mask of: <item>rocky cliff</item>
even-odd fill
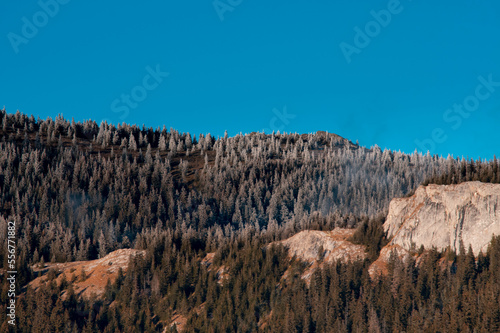
[[[413,244],[416,250],[422,245],[426,248],[436,247],[439,251],[450,246],[452,250],[458,251],[462,240],[466,249],[471,246],[476,255],[481,251],[485,252],[488,245],[493,235],[500,235],[500,184],[490,184],[478,182],[468,182],[457,185],[436,185],[420,186],[412,197],[395,199],[391,201],[388,215],[384,228],[392,246],[397,245],[407,250],[411,249]]]

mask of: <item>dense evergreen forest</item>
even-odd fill
[[[6,315],[0,318],[0,330],[22,332],[156,332],[177,330],[170,323],[173,315],[180,314],[187,318],[185,330],[189,332],[423,332],[476,331],[492,332],[500,329],[500,238],[493,239],[488,252],[476,258],[464,249],[458,254],[427,251],[420,256],[418,265],[413,261],[392,260],[388,275],[373,281],[368,274],[368,266],[386,241],[381,226],[391,198],[407,196],[420,185],[430,183],[451,184],[469,180],[500,182],[499,162],[448,158],[361,147],[336,135],[323,132],[308,134],[254,133],[220,137],[124,124],[116,125],[69,121],[60,116],[43,120],[0,110],[0,242],[6,245],[7,221],[16,221],[18,288],[17,327],[9,327]],[[97,259],[119,248],[145,249],[147,255],[133,259],[129,269],[107,287],[104,297],[86,300],[70,292],[64,300],[59,296],[63,287],[53,283],[36,291],[23,287],[37,276],[30,267],[38,263]],[[353,241],[367,245],[370,256],[365,262],[330,264],[316,271],[309,286],[300,276],[305,264],[289,258],[281,246],[267,246],[271,241],[281,240],[307,229],[330,230],[337,227],[358,228]],[[216,271],[200,263],[207,253],[215,253],[212,265],[227,268],[227,277],[222,282]],[[1,312],[6,313],[7,282],[2,274]],[[2,245],[0,252],[1,267],[6,267],[8,249]],[[287,270],[293,273],[285,280],[281,278]]]

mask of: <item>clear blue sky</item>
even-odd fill
[[[0,37],[2,60],[0,66],[0,106],[13,113],[17,110],[43,118],[56,116],[62,113],[66,118],[108,120],[115,124],[122,121],[155,127],[164,125],[183,131],[217,135],[277,129],[288,132],[308,133],[323,130],[336,133],[366,146],[377,144],[381,147],[408,152],[430,148],[437,154],[490,158],[500,152],[500,82],[500,54],[500,1],[445,1],[401,0],[399,5],[394,1],[270,1],[228,0],[212,1],[116,1],[94,2],[73,0],[54,8],[54,0],[40,3],[8,1],[0,2]],[[369,42],[360,35],[356,37],[355,26],[371,36]],[[454,109],[452,105],[465,103],[470,111]],[[380,12],[377,24],[371,11]],[[485,86],[478,77],[494,82]],[[288,117],[282,118],[285,106]]]

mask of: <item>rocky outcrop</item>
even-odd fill
[[[390,241],[390,246],[398,246],[406,250],[417,249],[422,245],[426,248],[436,247],[440,251],[450,246],[452,250],[458,251],[462,241],[466,249],[470,246],[476,255],[481,251],[485,252],[493,235],[500,235],[500,184],[490,184],[478,182],[468,182],[457,185],[436,185],[420,186],[412,197],[393,199],[390,204],[388,216],[384,224],[384,228]]]
[[[215,270],[217,279],[219,285],[223,285],[225,280],[226,281],[229,277],[229,270],[227,267],[223,265],[216,267],[213,266],[214,256],[215,258],[215,252],[210,252],[212,253],[207,253],[205,257],[201,260],[201,264],[206,267],[208,272]]]
[[[55,282],[59,287],[64,279],[73,286],[76,295],[88,299],[93,296],[100,297],[103,295],[107,282],[113,283],[118,276],[120,268],[125,273],[129,264],[130,258],[139,255],[145,255],[145,250],[125,249],[121,249],[110,253],[104,257],[100,259],[88,261],[81,261],[61,263],[50,263],[41,268],[34,266],[33,270],[43,275],[30,282],[29,285],[32,289],[37,289],[41,286],[50,282],[49,278],[47,273],[51,270],[55,271],[57,275]],[[66,289],[61,296],[63,300],[66,296]]]
[[[311,230],[303,231],[283,241],[276,243],[284,245],[288,250],[289,257],[299,259],[309,264],[302,276],[308,283],[310,278],[316,269],[323,266],[326,263],[332,263],[336,261],[341,261],[345,262],[359,260],[364,260],[367,256],[365,246],[351,243],[348,239],[352,236],[355,231],[354,229],[344,229],[338,228],[331,231],[323,231]],[[285,280],[289,273],[287,270],[284,275]]]
[[[381,249],[379,256],[370,266],[368,271],[371,277],[374,278],[381,275],[386,275],[388,272],[388,265],[390,261],[392,255],[396,256],[400,258],[405,262],[406,262],[410,255],[409,251],[404,249],[398,245],[387,245]]]
[[[311,230],[303,231],[281,242],[288,250],[291,257],[295,256],[303,261],[312,262],[320,258],[324,261],[331,262],[338,260],[344,261],[361,260],[366,257],[364,246],[351,243],[347,240],[356,231],[353,229],[341,229],[339,228],[332,231],[323,231]],[[323,252],[319,253],[321,247],[323,248]]]

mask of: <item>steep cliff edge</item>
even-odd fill
[[[393,246],[397,245],[409,251],[413,245],[416,250],[422,245],[426,248],[436,247],[440,251],[450,246],[452,250],[458,251],[462,240],[466,250],[470,245],[475,255],[481,251],[485,252],[493,235],[500,235],[500,184],[493,184],[477,182],[468,182],[456,185],[436,185],[420,186],[412,197],[393,199],[390,204],[389,211],[384,227],[390,242],[388,246]]]

